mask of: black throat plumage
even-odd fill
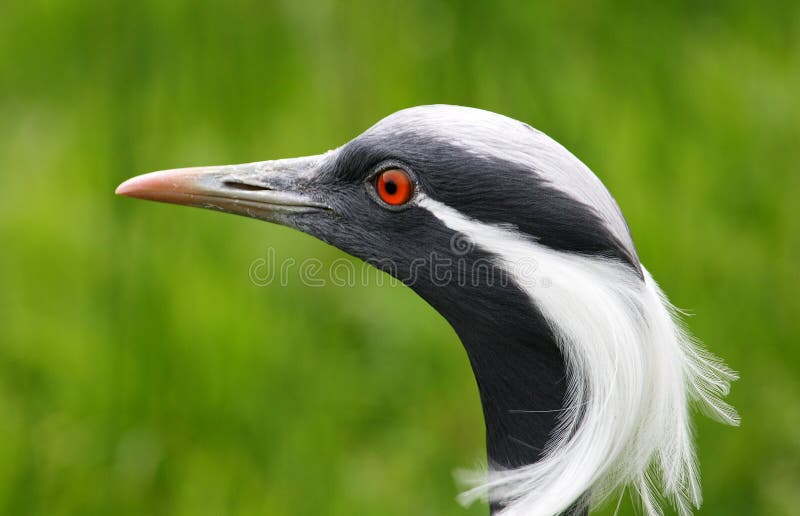
[[[428,292],[429,284],[411,285],[448,320],[460,338],[468,355],[479,388],[486,424],[487,453],[490,464],[503,470],[534,463],[541,457],[543,449],[557,422],[558,412],[564,404],[567,384],[565,362],[545,321],[526,294],[507,278],[507,273],[497,268],[483,267],[490,255],[473,249],[458,264],[455,274],[465,271],[469,276],[463,281],[454,280],[443,297],[441,288],[433,295]],[[458,298],[458,304],[449,301]]]
[[[568,383],[566,363],[545,320],[526,293],[509,278],[506,270],[484,266],[495,261],[491,254],[474,248],[452,262],[452,278],[446,287],[434,284],[423,274],[408,285],[415,290],[446,318],[458,335],[466,351],[478,386],[485,421],[487,462],[492,470],[509,470],[532,464],[540,460],[550,439],[559,423],[559,416],[566,404]],[[489,503],[493,514],[503,508],[501,504]]]

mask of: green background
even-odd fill
[[[383,286],[313,288],[291,273],[287,286],[255,286],[247,271],[273,247],[278,260],[316,257],[329,265],[343,254],[309,237],[253,220],[114,197],[113,190],[123,179],[146,171],[190,165],[232,163],[318,153],[344,143],[387,114],[404,107],[438,102],[478,106],[523,120],[550,134],[588,164],[606,182],[628,218],[641,258],[678,306],[691,310],[690,328],[742,375],[729,398],[743,416],[738,430],[696,417],[705,499],[701,514],[797,514],[800,509],[800,304],[797,266],[800,259],[800,2],[721,2],[585,3],[465,2],[431,0],[278,2],[3,0],[0,11],[0,513],[11,515],[482,515],[486,506],[458,507],[453,470],[475,465],[483,455],[483,428],[477,392],[463,349],[444,320],[406,288]],[[621,513],[633,512],[626,498]]]

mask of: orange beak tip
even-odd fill
[[[136,177],[125,181],[118,186],[115,190],[115,195],[128,196],[136,190],[135,181]]]
[[[179,197],[195,193],[197,186],[193,181],[197,175],[195,169],[176,169],[164,171],[148,173],[131,178],[125,181],[116,188],[115,194],[123,196],[152,200],[171,202]]]
[[[130,178],[119,185],[115,190],[115,194],[130,197],[141,197],[148,193],[158,192],[160,190],[164,190],[167,185],[163,179],[163,174],[155,173],[148,173]]]

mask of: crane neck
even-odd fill
[[[513,284],[501,285],[480,283],[473,286],[467,285],[451,286],[446,296],[439,291],[420,292],[448,321],[457,333],[467,353],[478,387],[485,420],[487,460],[490,468],[498,470],[517,468],[535,463],[541,459],[548,443],[559,422],[559,415],[564,407],[568,385],[567,371],[564,358],[548,325],[525,293]],[[502,507],[490,504],[492,514],[499,512]],[[574,511],[568,514],[586,514]]]

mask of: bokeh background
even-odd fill
[[[643,7],[637,2],[590,3],[464,2],[445,0],[276,2],[7,0],[0,3],[0,509],[2,515],[481,515],[486,506],[459,507],[452,471],[478,463],[483,455],[483,428],[477,391],[462,348],[445,321],[407,288],[385,286],[311,288],[292,275],[287,286],[255,286],[248,269],[274,247],[277,259],[319,258],[328,265],[345,255],[304,235],[258,221],[114,197],[113,190],[122,179],[147,171],[188,165],[233,163],[317,153],[340,145],[396,109],[426,103],[464,104],[497,111],[539,127],[573,151],[604,180],[626,213],[642,259],[676,304],[693,312],[689,327],[743,376],[729,396],[744,420],[737,430],[696,418],[706,503],[700,514],[798,514],[800,506],[800,312],[798,265],[800,258],[800,3],[664,1]],[[627,498],[620,513],[633,513]]]

